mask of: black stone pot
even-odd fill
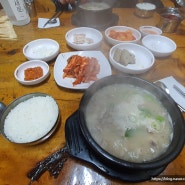
[[[136,77],[130,76],[115,75],[103,78],[93,83],[85,92],[81,100],[80,105],[78,110],[74,113],[66,120],[65,129],[66,145],[54,153],[38,163],[38,165],[29,172],[27,176],[32,182],[39,179],[42,174],[47,170],[48,170],[51,176],[57,177],[62,169],[63,166],[68,157],[73,157],[81,160],[90,164],[95,167],[101,172],[113,178],[123,180],[121,181],[135,182],[139,182],[149,180],[153,177],[157,176],[165,169],[167,165],[175,159],[180,153],[183,148],[185,140],[185,123],[182,115],[179,109],[173,99],[160,88],[152,83]],[[115,157],[104,150],[95,142],[88,129],[86,124],[85,115],[85,111],[90,99],[97,90],[108,85],[117,83],[131,84],[145,89],[150,92],[158,98],[166,108],[170,115],[172,120],[173,126],[173,138],[171,143],[166,152],[154,160],[143,163],[135,163],[123,160]]]
[[[159,168],[167,165],[177,157],[183,148],[185,139],[185,123],[182,115],[179,109],[174,101],[171,97],[158,87],[152,83],[149,82],[142,79],[130,76],[116,76],[112,76],[106,77],[97,81],[87,89],[82,98],[79,109],[79,117],[80,121],[79,122],[82,133],[86,141],[93,151],[97,155],[107,164],[111,165],[118,168],[126,168],[129,170],[146,170]],[[85,117],[85,111],[90,99],[96,91],[108,85],[113,84],[117,84],[115,83],[122,84],[131,84],[135,86],[143,88],[150,92],[158,98],[166,108],[170,115],[172,120],[173,128],[173,138],[171,143],[166,152],[158,157],[150,161],[141,163],[136,163],[123,160],[115,157],[107,152],[103,149],[96,143],[87,127]]]
[[[99,9],[96,8],[88,9],[83,6],[88,4],[93,2],[87,1],[87,2],[78,6],[77,6],[75,14],[73,14],[72,19],[72,24],[76,25],[77,26],[86,26],[98,29],[100,30],[105,29],[110,26],[116,25],[118,21],[118,17],[117,15],[112,13],[113,3],[114,2],[108,1],[102,1],[107,5],[104,9],[103,7]],[[98,4],[103,3],[100,1],[95,1],[92,3],[95,3],[98,7]]]

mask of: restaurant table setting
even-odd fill
[[[185,176],[184,144],[185,140],[185,85],[184,52],[185,44],[184,40],[185,28],[183,18],[173,30],[166,29],[158,24],[161,20],[161,14],[156,9],[155,5],[138,3],[136,8],[114,8],[112,4],[101,2],[89,2],[82,4],[76,4],[76,9],[70,4],[67,8],[54,0],[55,12],[36,12],[32,17],[30,11],[30,23],[23,26],[12,26],[12,32],[15,37],[0,35],[1,42],[0,47],[1,52],[0,67],[0,108],[0,184],[42,184],[46,185],[75,184],[112,184],[116,185],[127,184],[153,184],[155,177],[163,178],[168,177],[180,178],[179,182],[184,182]],[[129,151],[129,147],[123,144],[130,140],[134,147],[137,140],[142,143],[149,141],[150,151],[148,156],[156,156],[149,159],[144,154],[148,149],[140,146],[139,142],[137,147]],[[134,161],[137,154],[141,150],[143,154],[140,161]],[[5,15],[3,11],[0,18],[3,22]],[[166,148],[157,155],[159,148]],[[142,140],[144,133],[147,137]],[[131,158],[124,158],[128,154]],[[102,14],[107,14],[103,19]],[[107,145],[113,141],[113,145]],[[88,20],[87,14],[91,15]],[[118,150],[119,156],[115,155]],[[90,127],[91,123],[96,125]],[[99,92],[104,92],[102,96]],[[139,129],[135,129],[136,124]]]

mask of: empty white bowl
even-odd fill
[[[20,84],[29,85],[35,85],[42,82],[43,81],[49,76],[49,66],[46,62],[39,60],[33,60],[25,62],[18,66],[14,72],[14,75],[18,82],[22,83]],[[26,69],[30,68],[34,68],[35,67],[41,67],[43,71],[43,76],[41,76],[41,77],[34,80],[28,80],[30,81],[24,80],[25,76],[25,74],[24,73]]]
[[[59,53],[59,44],[55,40],[49,39],[38,39],[33,41],[32,41],[25,45],[23,49],[23,53],[28,60],[41,60],[47,62],[55,58]]]
[[[152,53],[146,48],[140,45],[132,43],[121,43],[114,46],[110,49],[109,56],[110,61],[113,66],[118,70],[125,73],[132,74],[140,74],[145,72],[149,70],[153,65],[155,61],[155,59]],[[135,56],[135,64],[129,64],[126,66],[114,60],[114,54],[118,47],[120,49],[125,49],[131,53]]]
[[[110,27],[105,30],[105,37],[107,41],[110,45],[115,45],[121,43],[138,43],[141,38],[141,34],[138,30],[131,27],[123,26],[112,26],[114,27]],[[110,31],[113,30],[117,32],[125,32],[129,30],[133,33],[131,34],[136,38],[133,40],[120,40],[114,39],[110,37]]]
[[[99,31],[93,28],[85,27],[79,27],[71,30],[66,33],[65,38],[68,45],[72,48],[76,50],[92,50],[96,49],[96,50],[100,47],[103,37],[102,33]]]
[[[141,26],[140,28],[139,26],[139,30],[141,33],[142,37],[146,36],[147,35],[161,35],[162,34],[162,30],[154,26]]]
[[[159,35],[149,35],[145,36],[142,40],[142,44],[147,48],[153,53],[155,57],[166,57],[172,54],[176,49],[176,43],[174,41],[167,37]]]

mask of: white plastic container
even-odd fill
[[[0,2],[2,6],[6,13],[13,25],[20,26],[28,24],[30,21],[30,17],[26,8],[26,6],[24,0],[0,0]]]

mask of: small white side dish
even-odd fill
[[[131,43],[121,43],[114,46],[110,49],[109,56],[110,61],[113,66],[118,70],[125,73],[132,74],[140,74],[145,72],[149,70],[153,65],[155,61],[155,59],[153,55],[149,50],[144,47],[137,44]],[[129,64],[126,66],[114,60],[114,56],[115,52],[118,48],[122,50],[123,49],[125,49],[131,53],[135,56],[135,64]]]
[[[149,35],[145,36],[142,40],[142,44],[147,48],[153,53],[155,57],[166,57],[172,54],[176,49],[176,43],[174,41],[167,37],[159,35]]]
[[[47,62],[53,59],[58,56],[59,50],[59,44],[55,40],[49,39],[45,39],[45,38],[43,39],[39,39],[32,41],[25,45],[23,49],[23,53],[28,60],[42,60],[46,62]]]
[[[114,27],[110,27],[105,30],[105,38],[110,45],[115,45],[121,43],[138,43],[141,38],[141,34],[138,30],[131,27],[123,26],[112,26]],[[109,36],[110,35],[110,31],[113,30],[117,32],[125,32],[129,30],[133,33],[132,34],[135,38],[135,40],[123,41],[114,39]]]
[[[139,26],[139,30],[141,33],[142,37],[146,36],[147,35],[161,35],[162,34],[162,30],[154,26],[141,26],[140,28]]]
[[[35,85],[43,81],[48,77],[49,73],[49,66],[46,62],[39,60],[33,60],[25,62],[18,66],[14,72],[14,75],[18,82],[22,83],[20,84],[29,85]],[[43,76],[37,79],[29,81],[24,80],[25,74],[24,76],[24,71],[29,68],[33,68],[34,67],[41,67],[43,70]]]
[[[96,49],[96,50],[100,47],[103,37],[102,33],[99,31],[93,28],[85,27],[79,27],[71,30],[66,33],[65,38],[68,45],[69,46],[74,49],[77,50],[92,50]],[[80,39],[77,41],[75,41],[76,36],[77,37]],[[80,35],[84,37],[82,38],[80,38]]]

